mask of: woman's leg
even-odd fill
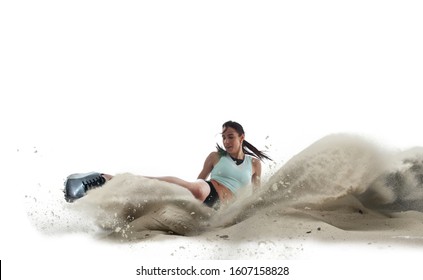
[[[193,194],[195,198],[196,198],[202,202],[205,200],[210,193],[210,187],[205,181],[200,179],[194,182],[189,182],[176,177],[169,176],[159,177],[153,177],[143,176],[143,177],[151,179],[155,179],[178,185],[187,189]],[[102,176],[108,181],[112,179],[113,177],[112,175],[106,174],[103,173]]]
[[[155,179],[162,181],[175,184],[185,188],[189,190],[194,196],[196,198],[202,202],[206,199],[210,192],[210,188],[208,184],[203,180],[199,179],[194,182],[189,182],[176,177],[168,176],[164,176],[166,177],[146,177],[144,178]]]
[[[111,175],[102,173],[101,176],[105,178],[107,182],[108,181],[110,180],[114,177]]]

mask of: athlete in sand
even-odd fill
[[[267,155],[256,148],[245,140],[245,133],[243,128],[238,122],[228,121],[223,124],[222,129],[222,139],[224,148],[217,144],[217,151],[211,152],[206,159],[197,180],[192,182],[186,181],[176,177],[167,176],[165,177],[147,177],[145,178],[155,179],[179,185],[189,190],[194,196],[194,197],[210,207],[223,203],[229,202],[239,190],[251,184],[252,183],[255,190],[260,186],[261,166],[261,160],[266,159],[271,160]],[[107,181],[113,178],[111,175],[98,173],[91,173],[70,175],[65,182],[65,199],[69,202],[84,196],[89,189],[101,186]]]

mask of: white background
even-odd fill
[[[20,247],[36,256],[40,248],[58,247],[59,241],[50,241],[42,236],[27,222],[22,200],[29,188],[35,184],[63,178],[69,173],[96,170],[113,173],[128,171],[148,175],[173,175],[188,179],[196,179],[205,158],[219,140],[221,124],[229,119],[243,123],[247,139],[259,148],[268,149],[278,166],[321,137],[331,133],[346,132],[358,134],[391,149],[404,149],[423,144],[421,125],[421,101],[423,69],[423,8],[419,1],[62,1],[2,1],[0,5],[0,107],[2,168],[5,178],[1,189],[2,241],[0,255],[3,262],[14,262],[21,257]],[[34,260],[35,266],[43,260]]]

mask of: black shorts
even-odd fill
[[[214,207],[220,200],[217,192],[213,184],[209,181],[204,181],[209,185],[210,189],[210,193],[203,202],[205,204],[210,207]]]

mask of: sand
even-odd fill
[[[137,251],[138,256],[158,258],[181,258],[209,260],[242,259],[281,259],[292,260],[313,257],[312,243],[330,247],[346,244],[369,247],[376,249],[421,249],[423,245],[422,183],[423,165],[421,148],[399,153],[387,152],[354,135],[331,135],[318,141],[291,159],[271,176],[265,179],[260,192],[251,194],[248,190],[229,205],[216,209],[209,208],[193,198],[189,192],[179,186],[128,173],[118,174],[103,187],[90,191],[87,196],[71,204],[65,202],[57,192],[44,199],[56,199],[45,204],[31,196],[26,197],[28,201],[33,200],[37,203],[27,203],[29,215],[36,229],[51,236],[77,234],[106,246],[117,246]]]

